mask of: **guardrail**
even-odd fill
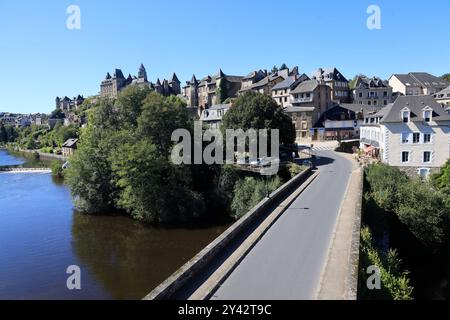
[[[51,171],[51,169],[49,168],[23,168],[17,167],[19,168],[11,167],[0,167],[0,172],[38,172],[47,171]]]
[[[250,210],[247,214],[237,221],[218,237],[167,279],[147,295],[143,300],[159,300],[170,299],[174,294],[180,290],[191,280],[198,275],[220,255],[222,250],[226,248],[235,239],[245,233],[253,222],[258,220],[267,210],[284,197],[293,189],[299,186],[304,179],[312,172],[310,167],[296,176],[276,190]]]

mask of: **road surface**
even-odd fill
[[[317,151],[316,153],[320,158],[316,164],[321,173],[304,192],[297,198],[254,247],[214,294],[211,299],[230,300],[254,299],[258,300],[283,299],[307,300],[316,298],[319,288],[321,274],[325,266],[327,256],[338,215],[344,197],[351,173],[352,165],[350,161],[331,151]]]

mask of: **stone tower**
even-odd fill
[[[198,85],[198,82],[195,76],[196,75],[193,75],[190,84],[190,106],[199,106]]]
[[[138,77],[139,78],[143,78],[146,83],[147,80],[147,73],[145,68],[143,64],[141,64],[139,68]]]

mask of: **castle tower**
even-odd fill
[[[138,74],[138,78],[143,78],[146,83],[147,81],[147,75],[146,70],[143,64],[141,64],[139,68]]]
[[[195,107],[199,105],[198,86],[198,82],[195,76],[196,75],[193,75],[190,84],[190,106],[191,106]]]
[[[181,83],[177,77],[175,73],[173,73],[173,74],[169,81],[169,85],[171,90],[171,94],[172,94],[176,95],[181,94],[181,87],[180,85]]]

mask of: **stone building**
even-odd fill
[[[319,68],[312,74],[311,79],[317,80],[322,84],[328,85],[331,89],[331,100],[336,103],[343,103],[350,102],[350,94],[349,81],[335,68],[327,68],[325,69]]]
[[[289,78],[298,76],[298,67],[295,67],[291,69],[286,68],[270,74],[268,74],[266,70],[263,72],[253,72],[243,78],[242,83],[241,90],[238,92],[241,94],[250,91],[258,92],[272,97],[272,91],[273,87]],[[262,74],[265,76],[261,78]]]
[[[194,74],[191,81],[187,81],[185,86],[182,88],[183,96],[187,102],[188,107],[199,107],[200,111],[209,108],[210,106],[223,103],[227,99],[236,97],[241,87],[241,82],[243,77],[226,75],[221,69],[218,74],[213,76],[209,75],[198,81]]]
[[[62,111],[70,111],[78,109],[81,106],[85,99],[82,95],[78,95],[78,96],[71,99],[66,96],[62,97],[56,97],[55,101],[55,105],[56,109],[60,109]]]
[[[289,105],[284,109],[287,114],[291,116],[296,132],[296,142],[303,142],[315,140],[320,140],[323,133],[316,125],[322,114],[332,106],[331,97],[331,88],[327,85],[323,84],[316,80],[307,80],[298,84],[295,88],[290,91],[291,97],[291,105]]]
[[[288,77],[284,80],[278,83],[272,87],[272,92],[271,96],[277,103],[279,105],[284,108],[292,104],[291,94],[291,90],[297,87],[299,83],[304,82],[302,81],[310,80],[306,74],[299,75],[295,74]]]
[[[138,76],[131,76],[130,73],[126,79],[123,74],[123,73],[120,69],[116,69],[112,77],[108,72],[100,87],[101,87],[100,96],[113,99],[117,98],[119,92],[130,85],[146,86],[165,96],[174,95],[178,95],[181,93],[180,84],[181,84],[174,72],[170,80],[164,79],[162,82],[158,79],[156,83],[149,82],[146,70],[143,64],[141,64],[138,71]]]
[[[352,92],[354,103],[364,105],[385,106],[393,101],[392,94],[392,87],[390,87],[388,82],[376,77],[370,78],[363,76],[358,76],[355,82],[355,86]]]

